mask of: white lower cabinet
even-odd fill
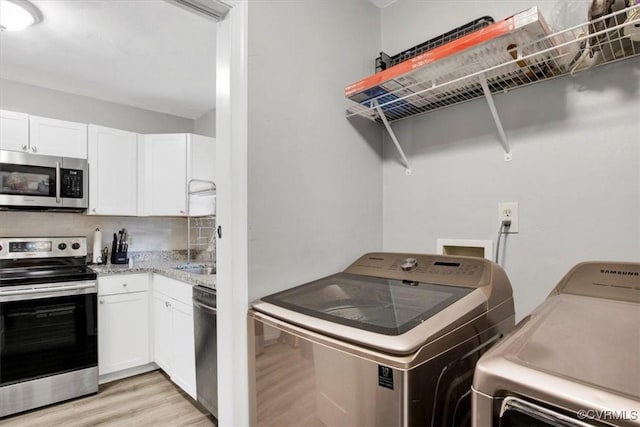
[[[169,371],[172,349],[172,317],[171,298],[157,292],[153,292],[152,304],[153,306],[153,327],[154,331],[153,338],[154,360],[156,364],[166,372]]]
[[[119,371],[144,365],[151,362],[149,339],[149,276],[147,272],[140,274],[122,274],[98,278],[99,349],[99,375],[104,375]]]
[[[157,274],[153,274],[153,317],[154,361],[170,376],[171,380],[196,400],[196,386],[195,355],[192,296],[192,285]]]

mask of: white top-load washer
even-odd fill
[[[255,301],[249,312],[251,381],[253,404],[252,425],[389,426],[470,425],[470,387],[474,366],[480,355],[514,326],[514,312],[511,286],[503,270],[491,261],[478,258],[398,253],[370,253],[361,257],[344,271]]]

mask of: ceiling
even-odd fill
[[[6,79],[192,119],[197,119],[215,107],[215,47],[216,23],[161,0],[31,0],[43,14],[43,21],[25,30],[16,32],[0,32],[0,77]]]

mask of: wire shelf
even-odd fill
[[[458,43],[457,50],[447,53],[445,45],[410,60],[411,64],[401,64],[346,87],[345,95],[359,104],[347,109],[347,117],[358,115],[376,121],[383,122],[380,113],[390,122],[469,101],[487,95],[483,89],[485,82],[490,94],[496,94],[568,74],[572,75],[597,66],[637,56],[640,52],[640,4],[625,8],[577,26],[551,34],[535,7],[526,12],[530,21],[524,25],[517,22],[518,15],[514,15],[515,22],[502,21],[477,32],[477,34],[501,27],[510,29],[502,34],[494,32],[492,38],[485,37],[480,43],[469,45],[473,40],[473,34],[469,35],[465,46],[464,38],[449,44]],[[409,71],[399,74],[394,68],[404,66]],[[362,83],[368,84],[378,82],[363,89]],[[444,49],[438,56],[437,49]],[[535,20],[531,20],[531,14],[535,14]]]
[[[199,250],[203,248],[213,256],[215,252],[215,204],[216,186],[214,182],[210,181],[195,179],[188,181],[187,190],[187,263],[191,263],[192,259],[192,249]],[[191,206],[198,199],[205,204],[203,206]],[[215,262],[212,258],[210,262]]]

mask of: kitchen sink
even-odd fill
[[[174,268],[176,270],[182,271],[193,274],[202,275],[215,275],[216,271],[214,267],[208,266],[200,266],[187,265],[183,266],[179,266]]]

